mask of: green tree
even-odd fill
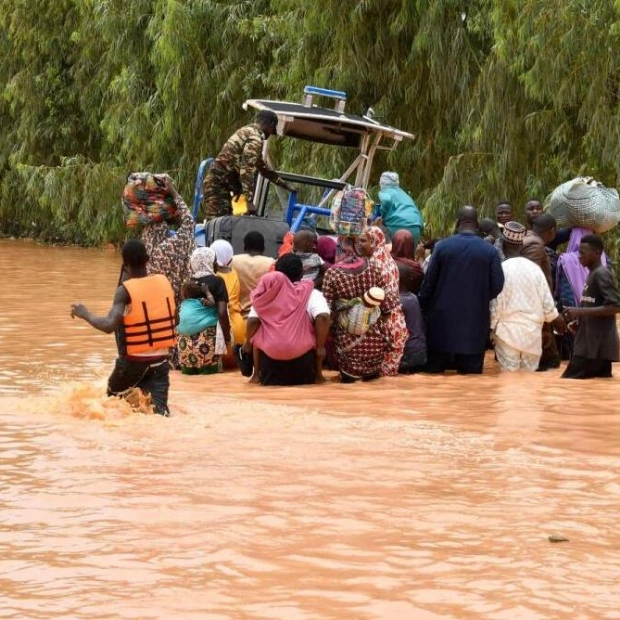
[[[434,222],[447,207],[451,214],[463,201],[483,206],[484,212],[490,214],[498,199],[508,199],[520,209],[530,196],[545,197],[558,184],[580,174],[593,175],[611,187],[618,184],[618,104],[620,59],[618,49],[619,3],[596,0],[514,0],[507,2],[493,2],[490,12],[493,46],[487,56],[471,102],[471,113],[462,127],[456,153],[448,161],[441,182],[431,191],[426,206],[427,216]]]
[[[18,0],[0,4],[0,123],[0,224],[2,231],[92,244],[121,240],[125,234],[118,202],[127,172],[139,169],[171,172],[184,195],[190,197],[198,162],[216,152],[235,128],[251,119],[241,105],[249,96],[299,100],[304,84],[315,84],[348,92],[347,110],[362,114],[372,105],[377,118],[416,134],[418,140],[377,156],[372,184],[384,168],[398,169],[404,185],[423,207],[430,234],[441,235],[451,231],[456,208],[470,202],[488,216],[501,198],[521,207],[531,194],[544,198],[556,185],[580,173],[591,174],[612,187],[619,179],[620,4],[619,0],[275,0]],[[332,177],[352,158],[341,150],[289,140],[275,140],[273,157],[281,167]]]

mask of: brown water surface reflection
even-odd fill
[[[485,618],[502,620],[620,618],[620,538],[616,521],[620,502],[620,418],[616,405],[617,381],[561,382],[558,373],[499,375],[488,361],[488,374],[479,378],[414,376],[358,385],[268,389],[249,385],[235,373],[217,377],[173,377],[171,420],[137,414],[121,401],[101,397],[115,353],[113,339],[69,318],[69,302],[81,300],[99,312],[107,311],[118,277],[118,257],[112,252],[43,247],[19,242],[0,241],[0,267],[5,275],[0,320],[0,602],[0,618],[396,619]],[[570,542],[551,544],[549,534],[564,534]]]

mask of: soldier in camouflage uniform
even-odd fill
[[[278,120],[276,114],[267,110],[262,110],[257,114],[255,123],[241,128],[230,137],[205,175],[203,186],[203,196],[206,212],[206,219],[232,214],[231,196],[246,195],[248,214],[256,214],[253,198],[256,173],[260,172],[264,177],[275,184],[290,190],[290,186],[278,177],[277,173],[267,166],[262,157],[263,141],[275,134]]]

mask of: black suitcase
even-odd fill
[[[289,226],[286,222],[266,219],[261,217],[243,215],[241,216],[221,216],[208,221],[205,230],[206,245],[211,245],[216,239],[223,239],[229,241],[233,247],[235,254],[244,253],[244,236],[251,231],[259,231],[265,239],[265,255],[270,257],[277,258],[279,250],[283,242],[284,237],[289,230]]]

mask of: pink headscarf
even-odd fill
[[[252,339],[252,343],[274,360],[289,360],[296,359],[316,346],[316,339],[312,321],[306,310],[314,285],[312,281],[303,281],[292,283],[284,273],[273,271],[262,276],[254,290],[250,295],[252,304],[261,322],[260,327]]]
[[[421,287],[424,277],[424,273],[419,261],[415,260],[415,255],[414,238],[412,234],[409,230],[402,229],[396,232],[392,239],[392,247],[391,254],[395,262],[409,267],[412,273],[412,292],[417,294]]]
[[[582,238],[588,234],[592,234],[592,230],[580,227],[576,227],[571,230],[569,241],[566,252],[560,255],[557,265],[557,270],[561,269],[565,274],[572,291],[576,303],[578,306],[589,271],[579,262],[579,248]],[[603,266],[607,266],[607,259],[604,252],[601,256],[601,262]]]
[[[318,238],[317,245],[317,251],[320,257],[330,266],[334,264],[336,259],[337,244],[335,240],[328,236],[322,236]]]

